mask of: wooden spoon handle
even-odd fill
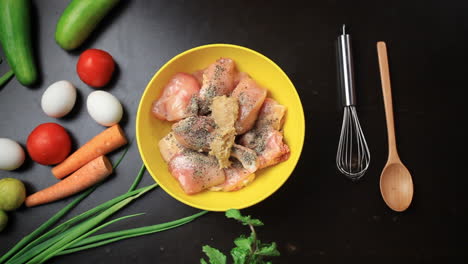
[[[385,110],[387,129],[388,142],[389,152],[389,159],[399,159],[396,146],[396,142],[394,125],[394,121],[392,100],[392,96],[390,80],[389,66],[388,61],[387,50],[385,42],[377,42],[377,48],[379,64],[381,80],[383,95]]]

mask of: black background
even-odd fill
[[[294,172],[284,186],[268,199],[243,211],[263,220],[266,225],[258,229],[260,238],[266,241],[277,241],[282,255],[273,263],[462,263],[467,258],[467,240],[462,234],[461,214],[466,213],[466,199],[462,193],[464,185],[461,181],[466,175],[463,160],[464,130],[460,127],[467,121],[462,106],[466,77],[468,5],[465,1],[312,1],[306,5],[293,1],[123,1],[111,13],[79,50],[72,52],[63,51],[54,41],[55,24],[68,1],[33,1],[34,46],[41,75],[41,81],[34,87],[23,87],[14,79],[0,89],[0,137],[12,138],[24,145],[29,132],[41,122],[58,122],[71,133],[75,147],[83,144],[104,128],[92,120],[85,108],[86,97],[93,89],[81,82],[75,72],[76,61],[81,51],[88,48],[99,48],[111,52],[118,65],[118,71],[108,90],[122,101],[126,113],[122,123],[128,136],[134,140],[126,157],[114,176],[70,213],[70,217],[126,191],[137,173],[141,163],[135,140],[135,116],[140,97],[148,81],[163,64],[178,53],[199,45],[214,43],[233,43],[257,50],[273,60],[289,75],[301,97],[306,118],[306,138],[302,156]],[[187,225],[161,233],[130,239],[94,249],[54,259],[55,263],[199,263],[202,245],[209,244],[227,253],[233,245],[233,239],[248,229],[224,217],[222,213],[211,213]],[[369,144],[372,158],[369,170],[360,182],[352,183],[335,170],[335,154],[343,111],[337,107],[336,70],[334,43],[343,23],[347,24],[352,37],[356,71],[358,114]],[[412,173],[415,189],[413,203],[407,211],[400,213],[392,212],[381,199],[378,182],[387,157],[386,129],[375,43],[380,40],[387,41],[392,82],[397,139],[400,157]],[[187,216],[198,211],[174,200],[161,189],[157,189],[121,211],[118,216],[141,212],[146,215],[119,222],[105,230],[113,230],[154,224]],[[30,209],[24,208],[9,214],[11,220],[7,229],[0,234],[0,255],[73,199],[69,199]],[[40,96],[51,83],[63,79],[70,80],[80,91],[73,113],[62,119],[48,118],[40,108]],[[0,177],[15,177],[25,182],[29,194],[57,182],[48,168],[28,160],[21,168],[12,172],[0,171]],[[151,184],[154,180],[146,173],[141,185]],[[0,74],[8,71],[7,63],[1,63]],[[122,151],[110,155],[115,160]]]

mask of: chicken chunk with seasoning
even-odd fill
[[[248,148],[253,149],[257,153],[259,161],[258,169],[259,169],[274,165],[286,160],[289,158],[290,152],[289,148],[283,141],[283,137],[282,133],[274,129],[270,126],[264,126],[252,130],[243,135],[240,139],[240,144]]]
[[[262,106],[267,94],[267,90],[256,83],[253,79],[248,76],[244,76],[233,91],[231,96],[238,99],[239,107],[239,116],[237,120],[235,125],[237,134],[239,135],[243,134],[253,128],[257,119],[259,111]]]
[[[224,169],[226,180],[222,184],[214,186],[209,190],[218,191],[222,191],[226,192],[235,191],[239,190],[246,186],[250,183],[255,179],[255,174],[246,170],[240,162],[237,161],[232,163],[232,166]]]
[[[171,132],[158,142],[161,156],[168,165],[169,172],[178,182],[181,188],[186,194],[191,195],[207,190],[228,192],[240,190],[255,180],[257,170],[277,164],[288,159],[290,155],[290,149],[283,139],[282,129],[287,108],[267,96],[268,91],[246,72],[238,71],[235,63],[232,59],[223,57],[206,67],[192,73],[176,73],[164,87],[161,97],[154,101],[151,109],[154,116],[160,120],[174,121]]]
[[[171,132],[159,141],[158,145],[161,154],[166,163],[167,163],[176,155],[182,153],[182,152],[185,148],[177,141],[173,133]]]
[[[274,100],[270,98],[266,98],[261,109],[260,110],[256,124],[257,127],[271,126],[274,130],[281,130],[285,120],[285,115],[287,110],[286,107],[280,104]]]
[[[259,164],[259,160],[257,155],[255,151],[249,148],[242,146],[243,145],[233,144],[231,152],[231,156],[239,161],[245,169],[252,173],[254,173],[258,168]]]
[[[210,151],[210,145],[213,139],[213,135],[216,125],[212,117],[204,116],[191,116],[180,121],[174,124],[172,127],[173,134],[177,141],[183,146],[192,150],[199,151]]]
[[[226,95],[230,95],[234,88],[234,84],[236,75],[236,70],[235,63],[232,59],[226,58],[220,58],[214,63],[207,67],[207,68],[203,73],[203,82],[200,91],[200,97],[202,104],[200,110],[201,114],[205,114],[209,112],[212,101],[214,97],[219,96]]]
[[[161,120],[173,121],[177,121],[189,116],[193,115],[193,106],[194,98],[197,97],[200,90],[200,86],[196,78],[189,74],[183,73],[176,73],[164,88],[162,94],[159,99],[155,100],[152,105],[152,114],[157,118]]]
[[[219,168],[216,158],[202,153],[191,151],[184,151],[183,153],[175,155],[169,162],[169,171],[178,181],[181,187],[186,194],[192,195],[214,186],[224,183],[226,178],[224,170]]]

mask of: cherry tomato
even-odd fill
[[[29,154],[32,159],[37,162],[44,165],[50,165],[62,162],[68,155],[71,149],[71,141],[68,133],[63,127],[55,123],[43,123],[35,128],[28,137],[26,146]]]
[[[114,71],[115,67],[115,63],[111,55],[105,51],[97,49],[88,49],[81,54],[78,60],[76,69],[79,76],[82,81],[92,87],[99,88],[105,86],[110,80]]]

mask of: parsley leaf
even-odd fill
[[[264,224],[258,219],[251,219],[251,216],[242,216],[239,210],[235,209],[231,209],[227,211],[226,212],[226,217],[228,218],[232,218],[239,221],[244,225],[259,226],[263,226]]]
[[[234,261],[234,264],[246,264],[249,262],[245,262],[248,260],[250,254],[250,250],[238,247],[236,247],[231,250],[231,255]]]
[[[248,225],[251,231],[250,236],[242,235],[234,240],[235,247],[230,251],[234,264],[272,264],[272,262],[263,260],[264,257],[280,256],[280,252],[278,251],[276,243],[266,244],[261,242],[258,238],[254,226],[262,226],[263,224],[260,220],[251,218],[251,216],[243,216],[239,210],[231,209],[226,212],[226,218],[232,218],[239,221],[244,225]],[[203,249],[203,250],[209,258],[210,264],[226,264],[226,256],[218,250],[207,245],[202,248]],[[208,264],[203,258],[200,261],[201,264]]]
[[[265,256],[279,256],[280,254],[281,253],[277,250],[277,246],[275,242],[270,243],[272,244],[263,244],[258,248],[254,254],[256,255]]]
[[[226,264],[226,256],[218,250],[210,246],[206,245],[202,247],[203,252],[207,255],[211,264]],[[204,261],[202,258],[201,262],[203,264],[202,260]]]
[[[254,239],[252,236],[248,237],[243,236],[245,235],[241,235],[241,236],[237,238],[234,240],[234,244],[238,247],[242,249],[245,249],[251,251],[252,244],[254,240]]]

